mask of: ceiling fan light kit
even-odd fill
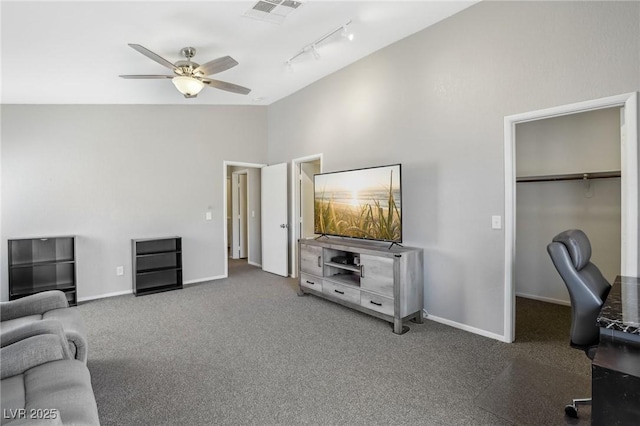
[[[196,49],[192,47],[185,47],[179,52],[187,59],[172,63],[142,46],[137,44],[129,44],[130,47],[158,63],[172,70],[175,75],[120,75],[121,78],[130,79],[171,79],[178,91],[183,94],[185,98],[195,98],[205,85],[222,90],[245,95],[251,92],[251,89],[223,81],[206,78],[206,76],[222,72],[238,65],[238,62],[229,56],[221,57],[208,62],[202,65],[192,61],[191,58],[196,54]]]
[[[194,97],[201,91],[204,86],[203,82],[195,78],[186,76],[177,76],[172,78],[172,81],[175,86],[181,93],[187,97]]]

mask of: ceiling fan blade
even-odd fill
[[[246,95],[251,92],[251,89],[241,86],[226,82],[212,79],[202,78],[201,81],[206,84],[212,87],[223,90],[235,93],[240,94]]]
[[[140,53],[144,55],[162,65],[173,70],[177,67],[172,63],[151,51],[142,46],[138,44],[127,44],[131,47]]]
[[[231,68],[239,64],[238,62],[229,56],[225,56],[208,62],[200,66],[193,71],[196,73],[200,73],[205,76],[221,72]]]
[[[164,75],[119,75],[119,77],[127,79],[171,79],[176,76]]]

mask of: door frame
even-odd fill
[[[621,116],[621,188],[621,275],[638,276],[638,199],[638,92],[632,92],[614,96],[507,116],[504,119],[504,139],[505,225],[504,298],[504,333],[501,340],[508,343],[515,341],[515,287],[514,272],[515,268],[516,210],[516,168],[515,159],[516,125],[520,123],[615,107],[623,107],[625,112]]]
[[[291,222],[295,224],[293,233],[291,231],[290,252],[290,276],[293,278],[297,278],[298,258],[297,240],[300,239],[298,221],[299,213],[299,204],[300,200],[298,195],[300,190],[300,179],[299,164],[309,162],[316,161],[320,161],[320,173],[323,173],[323,153],[296,158],[291,161],[291,167],[292,171],[291,176],[291,186],[292,190],[290,195],[291,197]]]
[[[222,215],[223,225],[223,235],[222,248],[223,246],[222,254],[224,266],[224,274],[222,278],[228,278],[228,269],[229,261],[227,251],[228,244],[227,219],[226,207],[228,198],[227,189],[227,183],[228,175],[227,170],[229,166],[236,167],[258,168],[258,169],[266,166],[266,164],[223,160],[223,183],[222,206],[224,206],[224,214]]]

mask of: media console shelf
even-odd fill
[[[77,304],[75,250],[75,236],[58,236],[54,237],[12,239],[8,239],[9,292],[9,300],[14,300],[29,295],[49,290],[59,290],[65,293],[69,305],[73,306]]]
[[[181,237],[166,237],[168,238],[132,239],[132,251],[133,291],[136,296],[183,288],[182,276]]]
[[[313,294],[392,323],[394,333],[403,334],[410,328],[403,325],[403,321],[412,320],[422,324],[423,296],[423,250],[419,248],[394,246],[391,248],[373,243],[329,238],[315,240],[307,239],[299,239],[299,295]]]

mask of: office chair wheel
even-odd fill
[[[575,405],[571,404],[565,406],[565,414],[569,417],[574,418],[578,418],[578,415],[577,408]]]

